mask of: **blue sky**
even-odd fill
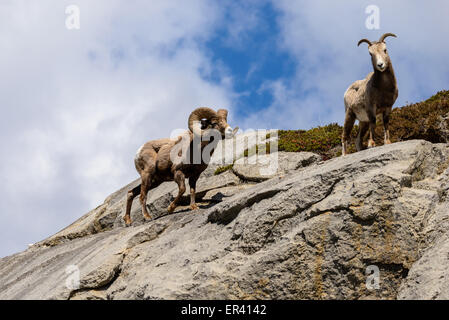
[[[213,61],[224,66],[233,77],[233,89],[238,95],[235,104],[236,116],[244,117],[249,113],[260,110],[269,106],[273,100],[272,94],[263,88],[263,83],[269,80],[273,81],[280,78],[288,79],[294,75],[294,67],[297,63],[287,50],[282,50],[278,45],[280,30],[277,20],[280,12],[269,2],[263,2],[260,6],[251,6],[254,16],[254,24],[236,39],[228,28],[220,28],[206,44],[205,48],[211,55]],[[225,16],[231,20],[235,18],[229,13]]]
[[[180,1],[153,1],[90,0],[1,0],[0,7],[0,101],[2,113],[0,120],[0,147],[3,151],[0,160],[0,215],[3,222],[0,226],[0,257],[24,250],[28,243],[34,243],[56,232],[101,203],[109,194],[138,177],[132,160],[136,151],[145,141],[169,136],[174,129],[186,128],[188,115],[195,107],[204,106],[229,109],[230,124],[245,129],[304,129],[333,122],[342,123],[344,118],[343,93],[352,82],[365,77],[372,69],[366,45],[356,46],[360,38],[378,39],[385,32],[395,32],[399,38],[387,38],[387,44],[399,83],[399,97],[396,106],[425,99],[439,90],[449,89],[449,42],[449,2],[442,0],[424,2],[408,0],[386,1],[345,0],[339,1],[275,0],[219,1],[198,0]],[[365,7],[373,4],[380,8],[380,30],[367,30]],[[65,26],[67,5],[77,5],[80,10],[80,30],[68,30]]]

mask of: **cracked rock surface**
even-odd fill
[[[183,205],[170,215],[165,210],[177,190],[173,184],[164,184],[149,193],[148,206],[156,219],[146,222],[141,218],[138,200],[133,203],[133,225],[127,228],[122,224],[127,186],[108,197],[104,203],[58,233],[20,253],[0,259],[0,299],[449,299],[449,145],[413,140],[374,148],[323,162],[317,160],[301,162],[299,158],[309,159],[311,155],[293,155],[279,173],[262,182],[244,180],[229,170],[217,176],[205,174],[198,186],[200,210],[188,210],[188,192]],[[369,266],[379,269],[379,288],[367,287]],[[73,270],[79,270],[79,286],[70,285],[74,275]]]

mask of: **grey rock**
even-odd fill
[[[436,179],[426,179],[422,181],[421,185],[427,189],[421,192],[432,193],[432,198],[427,197],[432,203],[431,210],[420,210],[420,215],[419,219],[421,223],[422,233],[421,242],[422,240],[420,259],[413,264],[407,278],[401,285],[398,296],[399,299],[449,299],[449,199],[448,195],[449,185],[449,171],[447,161],[443,161],[435,167],[436,174],[446,168],[442,174]]]
[[[304,170],[293,165],[291,170],[259,183],[244,183],[231,172],[205,177],[201,188],[203,205],[196,212],[181,208],[172,214],[161,214],[149,222],[139,221],[127,228],[120,224],[125,194],[123,190],[109,197],[105,203],[59,233],[22,252],[0,260],[0,299],[398,299],[448,299],[449,201],[449,148],[447,144],[433,144],[422,141],[408,141],[374,148],[323,162],[315,162]],[[154,191],[150,203],[162,202],[158,205],[161,211],[167,203],[164,199],[174,189],[168,184]],[[68,265],[79,269],[79,287],[67,286],[73,275],[67,272]],[[373,266],[380,271],[379,288],[369,286],[371,277],[368,271]],[[141,209],[135,204],[136,213]]]

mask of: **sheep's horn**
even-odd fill
[[[203,134],[203,130],[201,130],[201,119],[205,118],[210,120],[218,117],[217,113],[213,110],[209,108],[205,107],[201,107],[194,110],[190,115],[188,121],[188,126],[191,132],[198,136],[200,136]]]
[[[384,42],[385,38],[389,36],[396,37],[398,37],[394,34],[392,33],[386,33],[384,34],[380,37],[378,42]]]
[[[358,46],[360,46],[360,44],[365,42],[368,43],[369,47],[370,46],[372,45],[371,41],[370,41],[367,39],[362,39],[358,42]]]
[[[224,118],[227,122],[227,118],[228,112],[226,109],[220,109],[218,110],[217,111],[217,116],[221,118]]]

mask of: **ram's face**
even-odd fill
[[[189,119],[189,127],[192,132],[200,130],[201,131],[196,134],[200,135],[204,135],[208,131],[207,135],[211,134],[215,135],[216,134],[220,135],[222,139],[227,138],[232,138],[236,133],[240,129],[237,127],[233,129],[227,122],[227,115],[228,113],[226,109],[220,109],[215,112],[210,109],[206,108],[200,108],[194,111]],[[195,117],[200,117],[202,112],[210,115],[208,118],[204,117],[199,120],[195,119]],[[196,121],[200,121],[201,126],[195,129],[194,122]]]
[[[223,139],[224,138],[232,138],[237,130],[239,129],[237,128],[233,130],[231,126],[227,123],[227,117],[228,111],[225,109],[221,109],[217,111],[217,118],[211,120],[212,128],[218,130],[221,134]]]
[[[226,129],[225,124],[217,119],[213,119],[208,122],[206,127],[204,128],[207,129],[213,129],[218,131],[224,137]]]
[[[386,44],[383,42],[376,42],[371,45],[368,48],[371,56],[373,67],[377,69],[378,71],[383,72],[388,68],[390,61],[390,59],[387,50]]]

